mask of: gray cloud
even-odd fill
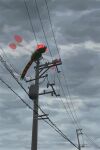
[[[75,1],[69,0],[49,0],[48,2],[50,10],[51,18],[53,23],[53,27],[57,41],[59,47],[61,47],[60,52],[63,62],[63,66],[65,74],[65,78],[67,79],[72,100],[73,104],[78,115],[78,121],[86,132],[94,138],[98,145],[100,141],[99,127],[100,119],[100,114],[99,110],[100,104],[99,100],[100,94],[100,81],[99,83],[100,70],[99,63],[100,65],[99,44],[100,35],[99,26],[100,22],[99,15],[99,11],[100,1],[94,0],[86,0],[82,1],[76,0]],[[30,149],[31,145],[32,112],[15,96],[0,82],[0,146],[2,150],[13,150],[11,149],[19,150]],[[29,59],[30,55],[21,51],[23,49],[17,49],[19,55],[17,57],[16,53],[12,55],[8,48],[8,44],[12,41],[14,41],[13,37],[16,33],[22,35],[26,43],[28,43],[24,46],[29,45],[32,50],[34,46],[34,38],[28,18],[23,0],[12,1],[0,0],[0,40],[10,61],[14,66],[18,72],[20,74],[24,66]],[[65,110],[60,100],[55,98],[47,97],[42,96],[44,97],[40,97],[40,104],[42,108],[59,127],[62,131],[76,143],[75,125],[71,118]],[[67,142],[66,142],[59,136],[47,125],[41,121],[39,123],[39,138],[38,149],[42,150],[43,149],[66,149],[66,145],[70,150],[72,150],[72,146]],[[49,44],[52,53],[54,57],[57,53],[51,31],[46,8],[45,5],[44,0],[37,0],[38,4],[45,31],[48,38]],[[45,42],[40,24],[38,18],[36,11],[36,7],[32,0],[29,1],[27,0],[27,4],[28,4],[31,15],[33,25],[36,32],[37,37],[40,42]],[[32,107],[32,103],[29,99],[27,95],[21,89],[11,77],[7,71],[0,66],[0,76],[8,82]],[[66,105],[67,109],[70,115],[71,113],[69,109],[65,98],[62,92],[61,93],[62,98]],[[64,90],[66,90],[65,83],[61,73],[60,76]],[[34,74],[34,63],[27,75]],[[29,85],[22,81],[22,83],[27,90]],[[73,113],[75,113],[69,100],[68,102]],[[85,42],[89,41],[91,42],[87,47]],[[51,81],[55,80],[53,78],[54,74],[50,73],[52,77]],[[60,86],[56,78],[57,87],[61,87]],[[85,137],[85,143],[90,143]],[[77,42],[77,46],[73,45]],[[62,46],[65,46],[64,51]],[[43,87],[46,83],[40,86]],[[67,96],[67,91],[65,93]]]

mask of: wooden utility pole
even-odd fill
[[[35,88],[35,93],[33,97],[33,102],[34,108],[33,106],[34,109],[33,114],[33,118],[32,133],[32,137],[31,150],[37,150],[37,145],[38,131],[38,103],[39,89],[39,60],[37,60],[36,65],[36,69],[35,73],[36,71],[35,78],[35,85],[33,85],[33,88]],[[31,87],[32,89],[32,86]],[[33,90],[34,92],[34,89]]]
[[[32,84],[29,88],[29,96],[33,101],[34,110],[33,113],[33,118],[32,131],[32,135],[31,150],[37,150],[38,134],[38,120],[42,119],[41,118],[41,117],[42,116],[42,118],[47,119],[48,119],[47,117],[48,115],[46,114],[40,116],[38,114],[38,107],[39,99],[39,95],[50,94],[53,96],[53,95],[58,96],[60,95],[58,94],[56,94],[56,92],[53,86],[55,85],[53,84],[48,83],[47,87],[49,87],[50,86],[52,90],[50,91],[45,91],[45,90],[41,93],[39,93],[39,79],[42,78],[47,77],[47,73],[46,75],[44,75],[50,68],[55,66],[57,68],[57,72],[58,70],[57,66],[62,64],[60,59],[59,61],[57,60],[55,60],[51,62],[40,65],[40,60],[39,58],[36,62],[35,71],[35,79],[32,80],[32,79],[26,82],[36,81],[35,82],[35,84]]]

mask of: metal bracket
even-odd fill
[[[56,84],[54,83],[50,84],[48,81],[47,85],[47,89],[49,86],[52,88],[53,92],[53,94],[57,97],[61,95],[57,94],[53,86]],[[53,95],[52,94],[52,96],[53,96]]]
[[[48,63],[46,62],[45,64],[39,65],[39,69],[41,73],[43,69],[50,69],[50,68],[55,66],[57,69],[58,74],[60,71],[59,71],[57,66],[62,64],[61,60],[59,59],[60,60],[56,59],[54,60],[53,61]],[[33,68],[36,69],[36,66]]]
[[[40,95],[51,94],[52,97],[54,92],[55,91],[45,91],[45,90],[41,93],[38,94]]]
[[[38,118],[37,116],[33,118],[36,119],[41,120],[48,119],[48,115],[50,114],[45,114],[43,115],[38,115]]]
[[[47,74],[45,75],[35,79],[26,80],[24,81],[29,82],[34,81],[38,79],[47,77],[49,75]]]

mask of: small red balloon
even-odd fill
[[[21,36],[17,35],[14,36],[14,37],[16,41],[16,42],[21,43],[23,39],[22,38]]]
[[[9,47],[12,49],[16,49],[16,44],[15,43],[11,43],[10,45],[9,43]]]

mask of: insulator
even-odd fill
[[[47,89],[49,87],[49,83],[47,83]]]

